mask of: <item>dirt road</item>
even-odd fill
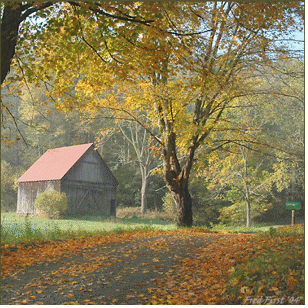
[[[173,275],[177,275],[177,269],[181,260],[194,257],[194,250],[207,245],[211,242],[219,239],[224,235],[212,233],[204,234],[200,233],[195,235],[186,234],[182,235],[160,235],[156,237],[143,237],[120,242],[106,244],[82,250],[76,254],[64,257],[54,262],[45,262],[27,267],[24,271],[3,278],[1,282],[1,304],[41,304],[58,305],[67,303],[78,304],[148,304],[150,296],[155,290],[155,280],[159,278],[166,273],[172,271]]]

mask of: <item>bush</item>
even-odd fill
[[[220,209],[220,214],[219,221],[223,223],[223,224],[236,225],[242,225],[246,223],[246,218],[247,212],[246,207],[246,203],[242,201],[238,201],[232,205],[224,208]],[[267,203],[261,200],[255,200],[257,201],[251,203],[251,223],[256,222],[259,217],[260,217],[270,209],[273,207],[272,203],[267,202]]]
[[[121,218],[130,219],[134,218],[143,219],[157,219],[167,221],[169,222],[174,221],[176,216],[162,211],[152,210],[147,210],[147,212],[143,214],[141,212],[140,207],[131,207],[119,208],[118,206],[117,211],[117,218]]]
[[[127,207],[121,208],[123,207],[117,207],[117,218],[140,218],[138,217],[142,216],[140,207]]]
[[[9,163],[3,160],[1,160],[1,212],[9,212],[16,211],[16,209],[17,189],[14,187],[14,183],[16,175],[16,168],[15,168]]]
[[[50,190],[42,193],[36,198],[34,205],[37,210],[39,215],[43,215],[49,217],[47,218],[57,219],[63,216],[67,211],[68,205],[68,201],[65,193],[60,193],[54,190]]]
[[[175,202],[171,193],[171,192],[168,191],[162,199],[163,203],[163,211],[168,214],[175,218],[172,219],[175,220],[176,218],[176,212],[177,214],[176,206]]]

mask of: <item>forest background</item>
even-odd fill
[[[16,181],[47,149],[93,142],[119,182],[117,202],[119,208],[138,207],[140,212],[153,211],[169,213],[168,219],[175,220],[177,210],[171,193],[168,189],[163,175],[162,152],[148,120],[152,114],[137,100],[138,95],[144,100],[150,99],[142,94],[148,90],[143,83],[138,84],[140,92],[129,91],[128,85],[123,83],[123,92],[119,81],[109,77],[117,92],[117,96],[111,91],[113,100],[122,105],[135,104],[129,118],[109,109],[75,102],[72,109],[72,101],[67,98],[76,94],[78,81],[83,79],[83,74],[65,80],[76,59],[62,55],[63,64],[47,77],[46,72],[53,69],[46,64],[46,54],[42,54],[42,44],[46,44],[46,33],[61,43],[69,36],[69,41],[74,43],[76,57],[82,43],[86,51],[97,60],[107,54],[113,66],[123,59],[106,42],[102,41],[101,45],[107,48],[103,54],[85,33],[94,25],[85,23],[78,33],[72,33],[67,19],[59,19],[60,12],[81,18],[84,12],[78,10],[78,6],[67,5],[62,7],[56,5],[48,7],[36,16],[36,22],[30,19],[22,24],[19,42],[10,73],[2,86],[1,203],[1,211],[16,211],[17,188]],[[287,201],[299,201],[304,205],[304,63],[301,42],[296,40],[291,43],[282,40],[279,44],[279,56],[273,56],[274,52],[269,50],[270,57],[265,57],[261,65],[250,65],[250,82],[245,85],[249,91],[249,95],[238,95],[232,102],[215,128],[215,132],[210,141],[199,146],[195,153],[189,184],[193,207],[194,224],[210,226],[217,223],[239,225],[247,223],[247,210],[252,223],[261,222],[281,224],[290,222],[290,212],[285,205]],[[106,93],[96,93],[97,87],[102,87],[101,79],[94,87],[90,78],[82,86],[85,102],[98,100],[96,95],[106,100]],[[105,11],[114,12],[123,17],[121,10],[128,9],[125,17],[144,13],[137,2],[136,6],[107,7]],[[182,131],[187,133],[177,147],[180,162],[186,159],[181,150],[194,127],[190,127],[184,119],[178,125]],[[134,35],[125,38],[139,40],[148,34],[143,28],[135,28],[128,28]],[[178,70],[176,78],[185,82],[194,76],[194,70]],[[170,37],[158,37],[154,31],[149,34],[158,39],[146,48],[161,47],[165,39],[169,43]],[[223,13],[230,12],[227,3],[215,8],[212,3],[211,12],[217,14],[216,19]],[[175,82],[169,86],[169,91],[178,91],[177,96],[188,97],[188,86],[179,91]],[[130,20],[110,19],[117,23],[118,29],[127,23],[135,24]],[[304,206],[297,216],[301,223],[304,218]],[[180,25],[185,16],[172,16]],[[165,7],[169,20],[174,8]],[[234,35],[229,46],[236,46],[237,36]],[[53,30],[37,35],[43,27]],[[190,105],[185,105],[187,113],[193,114]],[[131,121],[135,114],[144,121]],[[124,103],[121,93],[131,99]],[[176,50],[180,52],[179,46],[184,47],[187,42],[182,41]],[[181,112],[175,103],[174,109],[181,117]],[[55,29],[59,29],[62,36],[60,41]],[[199,56],[197,46],[192,58]],[[108,71],[104,71],[106,79]],[[159,26],[165,26],[162,21]],[[264,45],[264,50],[270,46]]]

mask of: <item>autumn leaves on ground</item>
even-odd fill
[[[36,243],[35,245],[2,246],[1,275],[2,281],[1,296],[2,304],[304,304],[304,224],[299,226],[274,229],[261,234],[241,234],[221,232],[211,232],[202,228],[181,229],[170,231],[129,231],[118,234],[109,234],[69,240]]]

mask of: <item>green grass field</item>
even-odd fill
[[[123,232],[134,229],[143,230],[171,230],[176,228],[175,223],[168,222],[162,219],[156,218],[137,217],[127,218],[118,218],[110,217],[85,215],[81,216],[72,216],[66,219],[52,219],[33,217],[19,217],[14,213],[1,213],[1,245],[6,245],[17,244],[21,242],[31,242],[37,240],[55,240],[100,234],[112,232]],[[246,233],[255,233],[268,231],[271,228],[275,228],[280,226],[264,225],[255,225],[250,228],[240,226],[236,227],[232,226],[223,226],[217,225],[212,228],[213,231],[226,231]]]
[[[151,229],[170,230],[176,228],[175,224],[172,224],[160,219],[124,218],[114,218],[99,216],[91,216],[87,215],[71,217],[67,219],[52,219],[33,217],[19,217],[14,213],[1,213],[1,244],[16,244],[22,242],[28,242],[34,240],[54,240],[75,237],[106,233],[109,232],[123,232],[129,229],[142,229],[146,230]]]

